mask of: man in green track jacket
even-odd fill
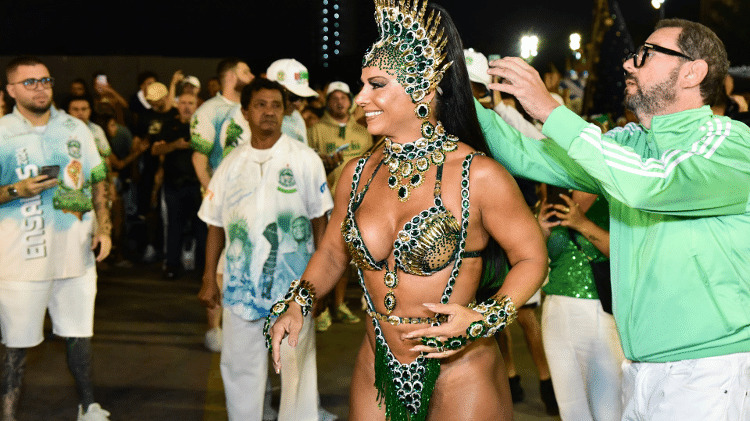
[[[489,72],[505,80],[489,87],[515,95],[530,115],[544,122],[543,133],[551,139],[540,141],[525,138],[491,111],[476,104],[478,116],[493,155],[513,174],[552,184],[605,195],[610,205],[611,261],[614,313],[627,363],[623,366],[624,420],[750,420],[750,129],[741,122],[713,115],[708,105],[715,100],[729,66],[723,44],[711,30],[695,22],[674,19],[661,21],[643,46],[623,63],[626,74],[626,106],[635,112],[641,122],[602,133],[596,126],[589,124],[550,97],[537,72],[519,58],[507,58],[493,62]]]

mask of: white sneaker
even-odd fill
[[[216,327],[211,329],[206,332],[205,337],[204,344],[206,348],[213,352],[217,353],[221,353],[222,343],[222,331],[220,327]]]
[[[142,261],[145,263],[152,263],[156,261],[157,255],[156,249],[155,249],[153,245],[149,244],[146,248],[144,253],[142,257]]]
[[[78,410],[78,421],[109,421],[110,412],[103,409],[101,407],[98,403],[91,403],[85,413],[83,411],[82,405],[79,405]]]
[[[328,411],[321,407],[319,407],[318,415],[319,419],[319,421],[334,421],[338,420],[338,416]]]

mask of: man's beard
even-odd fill
[[[45,114],[50,108],[52,104],[51,96],[49,97],[44,105],[37,105],[36,101],[32,98],[29,102],[23,101],[19,101],[19,105],[24,108],[33,113],[39,115]]]
[[[630,75],[626,75],[626,81],[631,80],[635,83],[636,91],[634,94],[626,94],[624,102],[625,107],[631,110],[638,116],[653,116],[659,114],[659,112],[676,101],[676,84],[679,74],[679,67],[675,67],[667,79],[651,87],[644,91],[639,81],[634,77]]]

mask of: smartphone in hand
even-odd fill
[[[332,157],[337,154],[344,151],[349,148],[350,144],[349,142],[338,147],[335,151],[328,155]]]
[[[40,170],[40,175],[45,175],[50,179],[55,179],[57,178],[59,174],[60,166],[58,165],[51,165],[49,166],[43,166]]]

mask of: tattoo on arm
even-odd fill
[[[92,190],[92,199],[98,224],[97,234],[106,235],[111,235],[112,226],[110,216],[110,205],[109,190],[106,185],[107,181],[103,180],[93,185]]]

